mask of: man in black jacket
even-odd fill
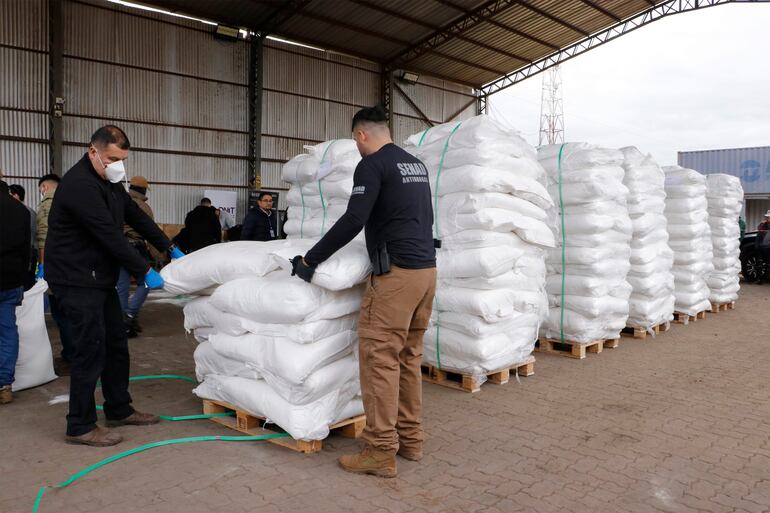
[[[96,446],[114,445],[123,440],[118,433],[97,426],[94,393],[99,378],[105,399],[104,412],[108,425],[144,425],[159,422],[158,416],[134,411],[128,390],[129,358],[127,339],[116,284],[121,266],[139,281],[154,289],[164,286],[161,277],[128,243],[123,234],[124,223],[129,225],[161,251],[170,250],[171,243],[161,230],[131,199],[121,182],[126,178],[123,163],[128,157],[130,144],[124,132],[116,126],[108,125],[97,130],[92,136],[88,152],[64,176],[54,198],[49,218],[49,230],[46,243],[45,276],[69,322],[74,349],[71,371],[69,409],[66,442]]]
[[[276,213],[273,209],[273,200],[272,195],[268,192],[261,192],[258,201],[258,206],[249,210],[244,221],[241,233],[241,240],[266,241],[277,239],[277,222]]]
[[[220,243],[222,234],[219,220],[216,214],[216,210],[211,204],[209,199],[204,197],[198,206],[188,213],[185,219],[184,235],[180,234],[180,238],[184,237],[187,245],[188,253],[215,244]]]
[[[25,206],[10,196],[8,185],[0,179],[0,347],[0,404],[12,402],[11,386],[13,382],[19,347],[19,338],[15,311],[17,306],[21,304],[23,296],[23,282],[30,265],[31,239],[30,215]]]

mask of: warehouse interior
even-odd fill
[[[226,1],[221,2],[160,0],[141,4],[150,10],[105,0],[6,0],[0,7],[5,24],[0,37],[0,68],[6,80],[0,98],[0,165],[8,176],[30,190],[46,169],[61,175],[82,153],[88,135],[103,122],[119,123],[131,136],[134,149],[129,173],[141,173],[154,184],[152,200],[159,223],[178,224],[207,190],[237,190],[237,217],[241,220],[249,204],[249,191],[266,190],[278,193],[278,208],[284,211],[287,185],[280,180],[280,166],[305,146],[348,134],[351,115],[361,107],[381,102],[387,106],[395,142],[429,126],[485,112],[487,96],[665,16],[732,2],[721,0],[695,1],[494,1],[460,0],[412,3],[330,0],[276,2]],[[216,34],[218,25],[239,30],[229,37]],[[120,44],[104,45],[111,37]],[[188,15],[173,17],[158,11]]]
[[[336,457],[357,447],[356,441],[335,433],[312,455],[267,442],[219,443],[236,432],[211,419],[171,422],[201,414],[201,399],[190,393],[198,342],[180,307],[195,294],[151,294],[144,311],[145,333],[131,341],[132,374],[153,378],[130,385],[136,404],[168,416],[143,430],[127,430],[119,463],[114,450],[77,448],[61,442],[69,385],[62,378],[25,391],[0,416],[0,427],[9,449],[0,466],[7,483],[0,491],[1,511],[73,511],[236,512],[357,511],[387,512],[687,513],[703,511],[744,513],[766,511],[770,455],[766,377],[770,362],[766,349],[768,295],[764,286],[742,282],[739,301],[640,332],[633,328],[615,345],[600,343],[579,355],[538,353],[535,375],[525,365],[469,394],[462,379],[451,387],[423,384],[427,441],[423,462],[399,461],[399,479],[386,480],[337,472]],[[0,169],[6,179],[35,192],[42,173],[64,174],[87,148],[91,133],[106,122],[120,125],[132,139],[127,173],[144,175],[151,184],[150,200],[158,224],[179,225],[207,191],[236,191],[239,223],[260,190],[277,194],[277,210],[287,210],[290,184],[282,180],[282,167],[310,145],[350,137],[350,118],[361,108],[383,103],[395,143],[438,125],[486,114],[488,97],[661,18],[731,3],[752,3],[757,0],[143,0],[0,0]],[[744,179],[758,168],[757,190],[746,188],[743,217],[754,227],[770,207],[769,148],[749,148],[721,160],[697,151],[679,153],[679,164],[706,173],[729,173]],[[166,439],[193,441],[200,437],[211,443],[168,447],[135,455],[130,447],[160,447]],[[61,343],[47,318],[55,353]],[[26,202],[35,209],[39,200],[33,192]]]

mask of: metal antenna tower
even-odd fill
[[[539,136],[539,145],[564,143],[564,118],[561,71],[558,65],[546,70],[543,74]]]

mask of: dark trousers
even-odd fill
[[[51,315],[58,327],[62,346],[61,356],[67,363],[72,361],[74,351],[72,339],[71,339],[69,323],[64,315],[58,299],[55,295],[49,293],[48,297]]]
[[[760,247],[759,252],[761,257],[764,262],[763,271],[759,277],[760,280],[766,282],[770,282],[770,248],[764,248]]]
[[[130,363],[127,338],[116,288],[102,289],[60,286],[53,285],[53,291],[69,324],[73,347],[70,382],[69,412],[67,416],[67,436],[80,436],[95,429],[97,420],[94,393],[99,378],[104,396],[104,414],[107,419],[117,420],[125,418],[134,412],[128,390],[129,367]]]

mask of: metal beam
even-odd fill
[[[476,111],[477,115],[486,114],[487,112],[488,96],[484,94],[480,90],[476,92],[478,93],[477,100],[477,106]]]
[[[426,124],[430,127],[436,126],[435,124],[416,104],[409,96],[396,82],[392,82],[392,85],[396,91],[398,91]]]
[[[520,2],[513,0],[488,0],[478,7],[469,11],[465,14],[407,48],[397,54],[386,63],[386,69],[394,69],[417,58],[426,53],[433,51],[441,45],[485,21],[488,17],[501,13]]]
[[[50,172],[59,176],[63,174],[63,116],[64,103],[58,103],[57,99],[64,99],[63,74],[63,31],[62,0],[48,0],[49,40],[49,146],[49,162]]]
[[[274,11],[265,19],[261,21],[255,29],[259,31],[259,37],[263,39],[278,29],[291,18],[298,14],[314,0],[290,0],[285,2]]]
[[[393,130],[393,113],[392,90],[392,85],[393,78],[392,73],[383,71],[381,75],[381,102],[386,113],[388,126],[391,130],[391,134]]]
[[[264,38],[255,36],[250,39],[249,44],[248,96],[248,185],[251,190],[261,190],[261,129],[263,94],[262,82],[263,76],[263,58]]]
[[[768,3],[770,0],[668,0],[647,9],[625,20],[549,55],[531,64],[518,69],[492,82],[485,85],[481,88],[482,94],[489,95],[500,91],[554,66],[558,65],[574,57],[604,44],[641,27],[670,15],[731,3]]]
[[[398,19],[435,31],[440,30],[439,26],[431,24],[419,18],[410,16],[367,0],[348,0],[354,3],[360,5]],[[455,37],[460,40],[499,54],[527,63],[531,62],[531,60],[503,49],[499,48],[478,40],[460,34]]]
[[[617,22],[621,22],[622,20],[621,18],[613,13],[607,9],[602,7],[593,1],[587,0],[580,0],[581,2],[595,10],[616,21]]]
[[[493,16],[487,16],[484,21],[503,30],[534,42],[554,50],[559,50],[558,46],[537,37],[496,21]],[[462,12],[468,12],[463,7],[449,0],[434,0],[440,3],[448,6]]]
[[[373,37],[389,43],[394,43],[405,47],[409,47],[410,41],[397,38],[389,34],[383,33],[356,25],[320,14],[304,12],[299,15],[329,24],[333,26],[337,26],[350,31],[355,32],[364,36]],[[496,74],[501,74],[501,71],[476,62],[471,61],[449,54],[432,49],[431,48],[430,52],[446,59],[452,61],[471,67]],[[386,71],[391,71],[394,69],[386,67]]]

